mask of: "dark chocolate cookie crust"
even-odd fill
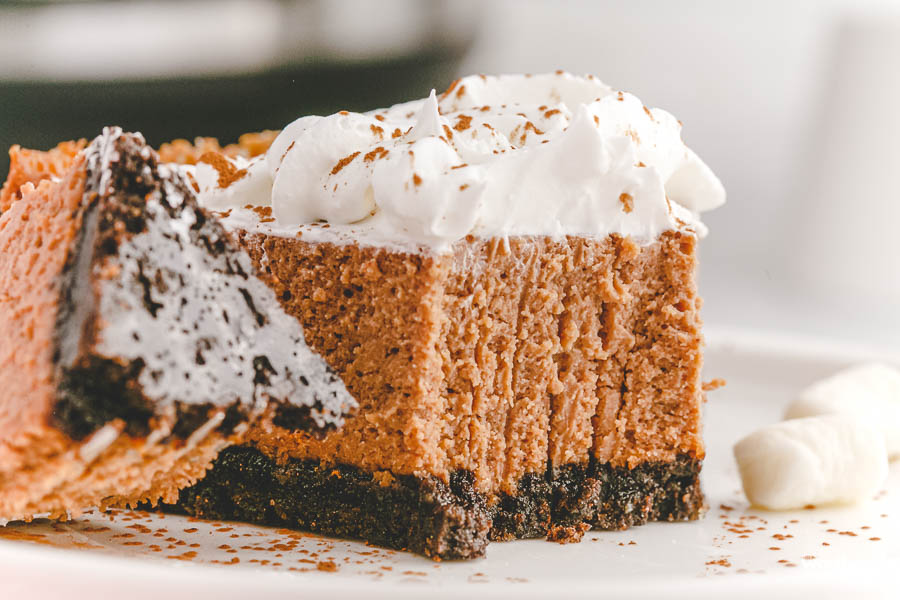
[[[483,556],[489,541],[547,536],[554,541],[576,540],[585,529],[623,529],[653,521],[694,520],[702,514],[704,503],[698,479],[702,461],[685,455],[670,463],[644,463],[632,469],[612,467],[606,464],[571,465],[521,479],[517,496],[502,495],[492,503],[474,488],[471,473],[455,472],[448,485],[438,479],[409,476],[375,475],[350,466],[326,466],[314,460],[293,460],[280,465],[250,446],[234,446],[222,452],[204,479],[180,493],[178,508],[196,517],[220,520],[238,520],[298,528],[334,536],[361,539],[374,544],[415,552],[436,559],[469,559]]]

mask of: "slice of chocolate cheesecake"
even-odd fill
[[[304,528],[448,559],[481,557],[489,541],[539,537],[576,541],[586,529],[621,529],[651,521],[696,519],[704,506],[699,477],[704,452],[700,428],[702,394],[699,301],[693,281],[696,258],[696,239],[686,232],[670,232],[646,248],[616,236],[603,241],[530,239],[462,242],[448,255],[432,256],[322,243],[259,233],[244,233],[241,238],[256,262],[264,267],[287,310],[302,320],[308,341],[340,373],[361,407],[342,429],[317,440],[279,428],[252,428],[244,445],[225,449],[203,480],[180,493],[181,505],[191,514],[205,518],[246,520]]]
[[[5,521],[42,515],[63,518],[89,507],[176,500],[178,490],[201,477],[222,447],[241,440],[249,425],[277,424],[282,430],[322,432],[336,428],[355,404],[339,377],[307,345],[299,322],[283,310],[273,290],[260,280],[247,253],[235,245],[216,218],[198,205],[194,191],[182,173],[158,162],[157,154],[139,136],[110,127],[89,144],[64,144],[48,154],[12,148],[12,168],[0,197],[0,386],[0,519]]]
[[[267,150],[245,143],[213,157],[206,139],[192,153],[184,141],[164,147],[163,160],[191,162],[201,203],[221,213],[224,226],[248,251],[288,312],[302,321],[308,341],[342,377],[361,407],[342,429],[316,439],[276,427],[252,428],[243,444],[225,450],[203,480],[180,494],[181,506],[196,517],[243,519],[302,528],[420,552],[437,559],[481,557],[489,541],[541,536],[558,541],[577,541],[586,529],[620,529],[654,520],[696,520],[704,508],[699,476],[703,460],[700,301],[695,280],[699,239],[706,233],[699,214],[724,202],[724,189],[709,169],[683,142],[677,119],[595,79],[559,73],[531,76],[471,76],[454,83],[444,94],[364,114],[348,112],[300,118],[286,127]]]

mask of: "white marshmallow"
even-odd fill
[[[892,458],[900,456],[900,370],[882,364],[872,363],[857,366],[840,372],[805,389],[788,408],[785,414],[785,419],[792,419],[827,414],[850,414],[868,420],[883,433],[888,454]]]
[[[809,505],[848,504],[871,498],[885,482],[888,470],[887,456],[883,437],[877,429],[867,421],[843,415],[826,415],[785,421],[762,428],[739,441],[734,447],[734,454],[740,473],[745,494],[752,504],[768,509],[779,510],[797,509]]]

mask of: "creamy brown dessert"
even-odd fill
[[[212,139],[173,142],[160,149],[161,169],[184,177],[184,198],[216,214],[232,242],[244,249],[269,288],[273,302],[253,314],[288,314],[301,323],[305,340],[343,380],[360,407],[341,429],[314,434],[276,417],[257,420],[219,454],[204,478],[179,492],[179,508],[199,517],[248,520],[302,528],[420,552],[437,559],[480,557],[489,541],[538,536],[576,542],[587,529],[623,528],[649,521],[697,519],[704,505],[698,479],[704,455],[700,424],[702,343],[695,275],[698,239],[705,231],[698,214],[725,201],[721,183],[680,139],[680,124],[671,115],[594,80],[558,73],[538,76],[469,77],[454,83],[443,95],[365,114],[349,113],[299,119],[280,132],[251,135],[223,149]],[[39,158],[42,165],[15,169],[8,186],[26,186],[64,171],[79,146],[67,145]],[[194,480],[200,469],[173,481],[166,491]],[[42,405],[41,432],[46,432],[49,400]]]
[[[69,142],[48,153],[11,149],[12,169],[0,195],[0,377],[0,520],[27,519],[40,515],[63,518],[90,507],[175,499],[178,490],[201,477],[222,446],[239,441],[249,423],[273,421],[287,430],[334,428],[354,403],[338,377],[305,346],[301,326],[282,310],[271,289],[258,279],[248,255],[235,245],[215,218],[198,205],[193,191],[180,172],[158,163],[156,154],[139,135],[108,129],[90,144]]]
[[[341,430],[317,439],[271,427],[253,428],[246,447],[227,449],[203,482],[181,494],[183,506],[200,517],[263,520],[356,537],[444,558],[480,556],[488,540],[539,536],[578,537],[582,527],[622,528],[648,521],[697,518],[702,502],[698,477],[702,460],[699,303],[693,282],[696,244],[692,235],[673,233],[645,248],[619,237],[600,242],[581,239],[510,241],[508,249],[498,240],[461,243],[451,256],[425,257],[252,234],[240,238],[256,262],[271,272],[272,285],[288,311],[302,320],[308,341],[336,369],[360,404],[360,413]]]
[[[698,518],[703,502],[698,479],[704,453],[700,429],[702,340],[695,278],[697,238],[705,231],[696,214],[724,201],[720,183],[680,140],[680,125],[669,115],[592,79],[556,74],[547,76],[471,77],[456,83],[441,96],[363,115],[343,112],[327,117],[306,117],[288,126],[267,149],[232,147],[228,161],[180,143],[163,148],[163,160],[188,162],[202,203],[221,212],[224,223],[268,279],[285,309],[302,322],[308,341],[342,377],[361,407],[342,429],[318,438],[267,424],[251,429],[245,444],[225,450],[203,481],[181,493],[181,507],[199,517],[244,519],[295,526],[420,552],[438,559],[481,556],[489,540],[539,536],[576,541],[587,528],[622,528],[648,521]]]

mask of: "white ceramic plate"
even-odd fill
[[[635,598],[806,597],[889,596],[900,560],[900,466],[893,465],[886,489],[865,506],[772,513],[750,509],[743,497],[731,454],[732,442],[758,426],[779,419],[782,407],[799,388],[837,369],[867,358],[857,350],[731,334],[710,337],[705,376],[727,378],[728,386],[710,395],[705,424],[708,455],[702,476],[710,510],[701,522],[653,524],[622,532],[589,532],[580,544],[560,545],[537,540],[490,544],[487,559],[455,563],[438,563],[410,554],[282,530],[240,524],[201,522],[177,516],[125,511],[90,515],[69,523],[13,524],[0,531],[0,595],[5,598],[102,598],[157,599],[349,597],[383,598],[448,597],[592,597]]]

